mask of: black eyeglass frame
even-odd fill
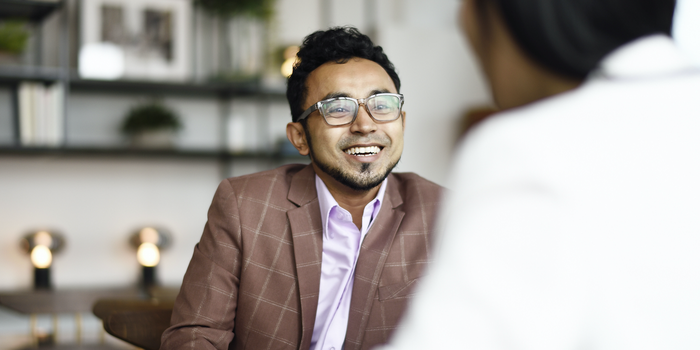
[[[365,109],[370,117],[377,123],[385,123],[394,121],[400,118],[404,101],[404,94],[386,93],[379,93],[363,98],[357,99],[349,97],[336,97],[323,100],[317,102],[304,111],[297,120],[298,122],[308,117],[312,113],[318,109],[325,122],[330,126],[343,126],[353,124],[358,114],[360,105],[364,106]],[[343,124],[330,124],[320,108],[323,104],[337,100],[349,100],[354,102],[357,107],[351,121]],[[374,117],[366,104],[366,101],[372,98],[378,97],[379,96],[393,96],[399,98],[399,110],[395,119],[387,120],[379,120]]]

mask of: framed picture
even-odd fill
[[[83,0],[81,10],[81,49],[103,44],[119,48],[123,58],[123,71],[120,77],[138,80],[185,80],[189,78],[189,48],[191,8],[191,0]]]

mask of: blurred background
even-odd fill
[[[137,286],[142,280],[144,262],[139,263],[134,235],[154,227],[168,244],[156,244],[159,258],[156,283],[177,289],[206,220],[206,212],[218,183],[225,177],[247,174],[293,162],[309,163],[288,144],[284,128],[291,118],[284,94],[287,70],[302,39],[313,31],[339,25],[354,25],[383,47],[401,77],[407,115],[404,155],[395,171],[414,172],[444,186],[452,151],[467,126],[491,112],[487,88],[456,22],[460,0],[258,0],[0,0],[0,291],[12,293],[36,288],[36,263],[29,259],[37,232],[48,232],[63,243],[51,250],[50,283],[53,289]],[[700,0],[686,0],[679,3],[675,34],[688,53],[700,61]],[[0,306],[0,340],[29,332],[30,317]]]

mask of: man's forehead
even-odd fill
[[[353,58],[344,63],[328,62],[320,66],[311,72],[307,80],[307,86],[309,94],[309,98],[314,98],[319,99],[344,96],[347,97],[365,97],[375,93],[386,92],[396,92],[395,86],[393,81],[386,71],[377,63],[369,60],[358,58]]]

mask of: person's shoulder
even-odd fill
[[[505,159],[511,159],[513,154],[524,155],[535,155],[539,156],[553,152],[567,145],[571,145],[572,141],[587,136],[583,131],[591,128],[591,120],[596,104],[592,102],[588,92],[577,89],[522,106],[496,113],[474,127],[462,138],[457,149],[454,159],[459,159],[465,154],[464,149],[468,150],[467,154],[474,154],[483,155],[483,161],[489,163],[501,156]]]
[[[267,188],[273,184],[279,186],[287,187],[291,182],[292,177],[308,165],[303,164],[288,164],[276,168],[260,172],[234,177],[227,178],[221,182],[226,184],[236,191],[239,191],[246,188]]]

